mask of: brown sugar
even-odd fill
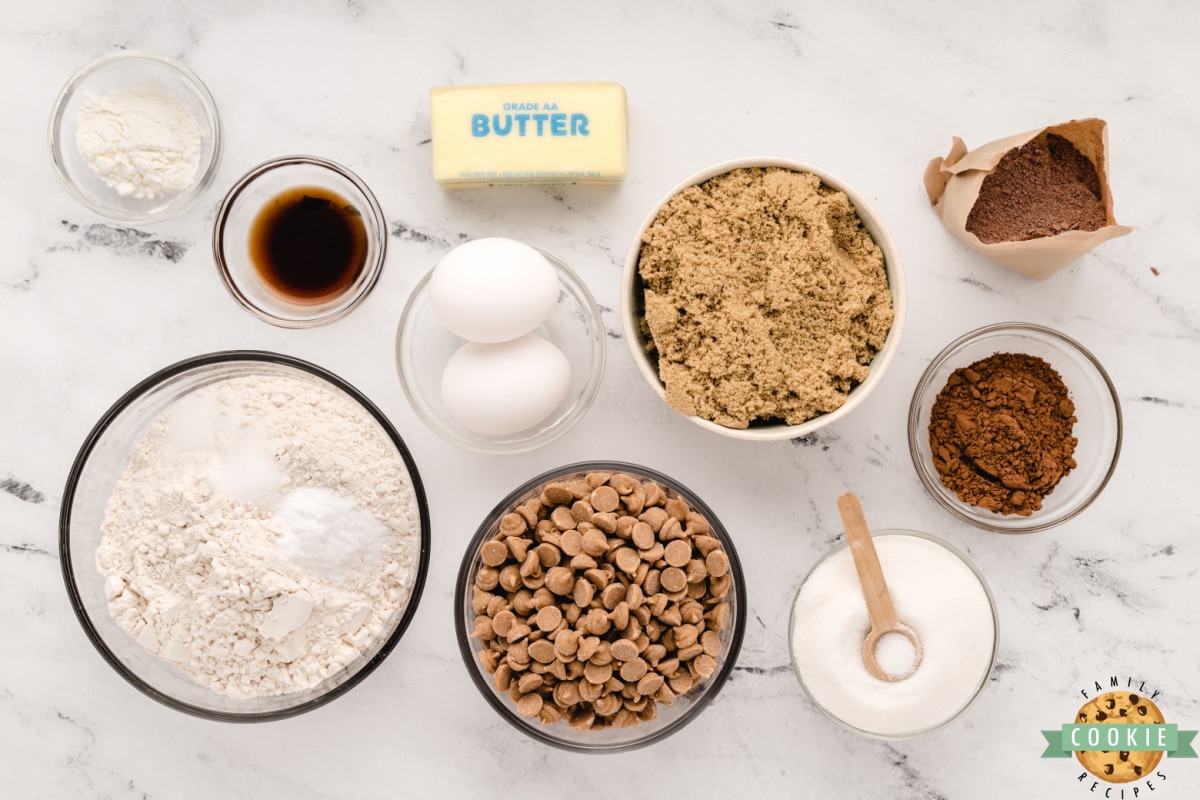
[[[1078,442],[1071,432],[1076,421],[1074,405],[1060,375],[1043,359],[1026,354],[998,353],[953,372],[932,406],[929,434],[934,464],[943,485],[967,503],[1001,514],[1029,515],[1041,508],[1043,500],[1076,465],[1074,454]]]
[[[983,181],[977,198],[964,227],[986,244],[1042,238],[1073,230],[1095,231],[1109,224],[1103,203],[1100,179],[1095,165],[1067,139],[1055,134],[1043,133],[1025,144],[1006,153]]]
[[[893,306],[882,254],[844,193],[824,185],[816,175],[779,168],[737,169],[681,191],[665,204],[643,238],[638,269],[645,289],[645,326],[651,336],[668,404],[685,415],[695,415],[730,428],[747,428],[752,421],[779,421],[794,425],[841,407],[851,389],[866,379],[872,359],[882,347],[893,322]]]

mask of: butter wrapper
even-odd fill
[[[970,151],[959,137],[954,137],[949,155],[930,160],[924,175],[924,183],[930,202],[948,230],[978,253],[1022,274],[1040,281],[1073,262],[1099,244],[1132,232],[1135,228],[1116,224],[1107,171],[1108,156],[1106,123],[1098,119],[1083,119],[1037,129],[991,142]],[[975,204],[984,180],[1007,153],[1024,145],[1043,133],[1056,134],[1068,140],[1095,166],[1101,189],[1101,201],[1106,215],[1106,225],[1094,231],[1074,230],[1028,240],[985,243],[966,228],[967,220]]]
[[[614,184],[622,182],[626,171],[628,129],[626,91],[617,83],[587,83],[544,83],[432,88],[430,95],[431,128],[434,180],[447,187],[483,187],[549,184]]]

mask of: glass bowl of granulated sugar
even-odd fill
[[[183,64],[158,54],[123,50],[100,58],[83,67],[66,84],[54,104],[49,127],[51,153],[56,172],[67,190],[88,209],[111,220],[135,224],[159,221],[180,212],[201,194],[213,179],[222,148],[221,123],[213,98],[199,78]]]
[[[915,388],[909,411],[908,434],[911,456],[918,475],[933,498],[956,518],[982,529],[1002,533],[1028,533],[1052,528],[1078,516],[1099,496],[1115,471],[1124,432],[1119,397],[1105,369],[1091,352],[1073,339],[1052,329],[1031,323],[1014,322],[986,326],[958,337],[933,359]]]
[[[423,485],[408,449],[385,416],[353,387],[319,367],[278,354],[243,351],[203,355],[169,366],[136,385],[106,412],[86,439],[70,471],[60,515],[60,557],[68,593],[83,630],[104,659],[132,685],[162,704],[200,717],[237,722],[265,721],[295,715],[334,699],[362,681],[393,651],[415,613],[426,575],[430,531]]]

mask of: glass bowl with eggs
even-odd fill
[[[418,282],[402,314],[396,338],[396,362],[402,388],[423,423],[446,440],[465,449],[483,453],[518,453],[538,448],[562,436],[582,418],[596,397],[605,364],[604,329],[598,306],[583,280],[556,257],[516,240],[496,237],[472,240],[451,250]]]

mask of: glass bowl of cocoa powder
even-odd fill
[[[1110,377],[1094,355],[1072,338],[1046,327],[1030,323],[1013,322],[990,325],[960,336],[935,357],[916,386],[909,410],[908,431],[910,451],[919,478],[936,501],[957,518],[990,532],[1027,533],[1048,529],[1076,517],[1095,500],[1113,475],[1121,448],[1123,426],[1119,399]]]

